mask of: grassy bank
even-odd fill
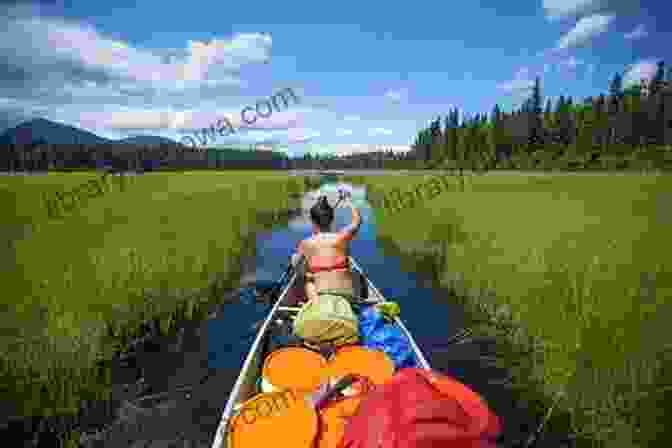
[[[561,174],[545,176],[479,176],[470,178],[462,192],[457,188],[393,214],[376,209],[378,233],[411,252],[423,241],[437,241],[446,263],[440,277],[442,285],[455,289],[473,307],[488,311],[493,321],[506,320],[517,324],[524,332],[509,334],[515,344],[527,344],[530,337],[541,342],[534,349],[533,378],[519,376],[516,381],[542,384],[548,398],[562,397],[557,406],[571,413],[573,429],[614,446],[655,446],[670,436],[663,424],[670,397],[671,338],[666,330],[672,311],[672,266],[669,255],[672,243],[668,235],[672,217],[669,205],[672,194],[672,177],[639,175],[607,176],[570,176]],[[371,189],[384,193],[397,186],[404,192],[421,181],[417,177],[379,176],[363,179]]]
[[[189,316],[211,298],[203,288],[228,279],[239,269],[238,261],[244,238],[263,226],[258,217],[261,211],[282,210],[299,204],[298,198],[290,199],[291,194],[306,190],[303,179],[270,172],[226,172],[222,173],[169,173],[127,177],[124,190],[114,189],[61,219],[48,219],[42,198],[42,192],[70,188],[100,176],[94,173],[61,174],[0,178],[0,200],[4,210],[15,210],[4,214],[0,223],[3,235],[1,280],[2,284],[0,323],[0,377],[9,387],[2,390],[2,417],[75,413],[82,401],[103,399],[109,382],[95,367],[96,362],[112,358],[114,352],[123,351],[131,339],[147,322],[166,332],[173,325],[177,314]]]

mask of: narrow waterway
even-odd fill
[[[151,447],[209,447],[227,398],[254,337],[254,325],[266,316],[270,306],[255,301],[250,289],[242,288],[239,297],[216,308],[207,320],[187,324],[171,341],[157,345],[138,354],[135,368],[142,372],[143,381],[152,386],[143,392],[144,399],[129,399],[118,409],[116,421],[104,431],[83,438],[84,445],[94,447],[102,446]],[[453,375],[479,392],[501,417],[506,428],[501,446],[511,447],[524,446],[529,435],[538,425],[539,418],[509,389],[503,386],[508,376],[504,369],[493,366],[491,361],[495,344],[482,339],[447,345],[449,338],[466,327],[467,317],[462,307],[450,301],[447,292],[434,287],[426,275],[402,269],[401,260],[387,244],[383,245],[377,236],[374,215],[366,202],[364,188],[350,186],[362,213],[363,225],[352,245],[352,254],[365,269],[370,278],[389,300],[400,303],[402,318],[435,369]],[[310,234],[311,228],[307,216],[303,214],[256,235],[256,256],[244,262],[242,283],[267,283],[277,279],[282,273],[298,242]],[[335,228],[350,223],[350,209],[339,208],[336,213]],[[570,446],[547,437],[541,447]],[[335,191],[336,185],[328,184],[321,187],[322,192]],[[317,192],[310,192],[304,199],[304,203],[310,203]]]

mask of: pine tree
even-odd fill
[[[572,134],[571,118],[572,102],[571,98],[566,99],[562,95],[558,101],[557,112],[557,132],[558,140],[561,144],[568,145],[573,141]]]
[[[543,117],[543,124],[547,134],[551,134],[550,133],[553,127],[552,104],[551,100],[549,97],[547,100]]]
[[[501,144],[501,125],[502,115],[499,107],[496,103],[488,121],[488,115],[484,113],[480,134],[480,146],[478,149],[480,162],[483,169],[487,170],[494,167],[499,153],[499,147]]]
[[[430,135],[430,141],[429,146],[425,155],[425,163],[429,162],[431,159],[436,158],[439,152],[439,148],[441,141],[441,133],[440,116],[431,123],[429,131]]]
[[[607,145],[615,145],[618,140],[617,125],[619,117],[619,110],[623,100],[622,94],[622,90],[619,96],[610,95],[608,99],[607,109],[608,119],[607,140]]]
[[[661,90],[665,76],[665,61],[659,61],[657,65],[657,69],[656,73],[651,81],[650,88],[650,95],[655,95]]]
[[[531,96],[527,105],[528,124],[529,128],[528,136],[529,151],[532,152],[543,143],[542,106],[542,98],[541,93],[540,78],[536,77]]]
[[[597,99],[594,104],[595,129],[594,134],[595,140],[604,152],[606,152],[607,140],[608,119],[607,110],[607,103],[606,98],[602,93]]]
[[[451,122],[450,117],[450,110],[449,112],[444,118],[443,142],[445,154],[446,153],[447,154],[449,150],[450,142],[449,143],[450,135]]]
[[[624,89],[623,94],[632,97],[640,97],[641,95],[641,84],[639,83],[634,83]]]
[[[459,115],[459,111],[455,107],[450,113],[451,132],[450,137],[450,147],[449,158],[452,160],[458,160],[459,155],[458,152],[459,143],[458,139]]]
[[[623,93],[622,81],[622,77],[620,73],[616,73],[610,84],[609,92],[611,96],[617,97],[621,97]]]
[[[533,112],[539,116],[542,112],[542,100],[541,93],[540,78],[536,76],[533,89],[532,96],[532,102]]]

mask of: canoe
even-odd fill
[[[289,292],[298,278],[297,274],[292,274],[279,294],[277,300],[262,325],[243,364],[239,375],[230,394],[222,414],[221,419],[212,444],[212,448],[225,448],[228,425],[240,405],[257,394],[257,382],[261,376],[264,359],[270,353],[266,353],[267,341],[274,320],[286,316],[287,309],[291,309],[291,305]],[[397,317],[394,322],[406,336],[415,355],[418,367],[431,370],[430,366],[414,339],[401,320]],[[366,280],[368,288],[368,300],[373,303],[385,301],[385,298],[366,275],[358,263],[350,256],[352,271],[361,273]]]

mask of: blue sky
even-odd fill
[[[538,0],[450,2],[234,2],[208,1],[172,2],[145,0],[141,2],[1,2],[5,17],[0,22],[0,127],[5,128],[30,117],[39,116],[81,127],[111,139],[140,134],[154,134],[179,139],[183,132],[209,125],[225,115],[238,122],[241,109],[288,87],[298,93],[301,102],[227,138],[219,138],[217,143],[271,142],[286,145],[294,155],[321,145],[335,152],[362,151],[379,147],[404,148],[428,121],[456,106],[467,114],[491,111],[496,101],[506,109],[521,103],[535,75],[541,76],[544,96],[574,95],[575,99],[604,92],[614,72],[629,70],[627,79],[649,76],[656,60],[664,59],[671,63],[672,3],[660,0]]]

